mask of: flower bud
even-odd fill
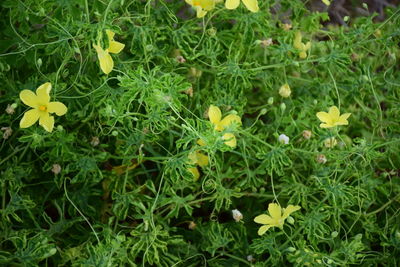
[[[94,148],[96,146],[99,145],[100,142],[98,137],[94,136],[96,137],[92,137],[92,139],[90,143]]]
[[[285,144],[289,144],[289,137],[284,134],[280,134],[282,135],[279,135],[278,140],[280,143]]]
[[[287,218],[287,222],[291,224],[294,224],[294,220],[293,217],[289,216]]]
[[[336,238],[338,236],[338,232],[337,231],[333,231],[331,234],[332,239],[333,238]]]
[[[271,105],[274,103],[274,98],[273,97],[269,97],[268,100],[268,104]]]
[[[286,83],[280,87],[279,92],[279,93],[282,97],[287,98],[291,95],[291,91],[290,86]]]
[[[261,115],[265,115],[267,113],[267,109],[265,108],[261,109],[261,110],[259,114]]]
[[[243,215],[242,214],[239,210],[235,209],[233,210],[232,211],[232,215],[234,220],[237,222],[241,221],[243,219]]]
[[[190,221],[189,226],[188,224],[188,228],[191,230],[194,230],[195,229],[197,225],[194,221]]]
[[[286,109],[286,104],[285,103],[281,103],[280,106],[282,112],[284,112]]]
[[[337,141],[335,137],[331,137],[324,140],[324,146],[328,148],[332,148],[336,146],[337,145]]]

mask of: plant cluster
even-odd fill
[[[5,0],[0,3],[0,110],[1,145],[0,150],[1,211],[0,223],[0,265],[5,266],[341,266],[399,266],[400,251],[400,8],[386,8],[387,19],[380,23],[374,23],[374,17],[347,18],[348,27],[329,24],[328,9],[331,1],[322,1],[322,12],[312,11],[303,1],[211,0],[108,0],[16,0]]]

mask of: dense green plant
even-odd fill
[[[0,146],[1,217],[0,265],[5,266],[57,265],[62,266],[267,266],[271,265],[320,266],[375,265],[398,266],[400,256],[400,70],[400,9],[386,9],[387,20],[375,24],[372,17],[349,18],[349,27],[330,26],[327,13],[312,12],[300,1],[259,1],[260,11],[252,14],[242,5],[234,10],[227,10],[222,3],[200,20],[184,1],[82,0],[5,0],[0,3],[0,109],[0,124],[3,136]],[[37,124],[25,129],[19,128],[19,121],[28,109],[18,97],[23,89],[34,90],[45,82],[52,82],[51,98],[68,106],[68,113],[58,118],[54,129],[50,134]],[[260,225],[252,221],[256,216],[267,213],[268,203],[301,206],[282,227],[271,228],[262,236],[256,234]],[[100,41],[106,44],[105,29],[114,30],[116,40],[126,45],[122,52],[113,56],[115,70],[108,75],[102,74],[93,44]],[[328,129],[321,128],[316,113],[336,105],[344,113],[350,113],[349,125]],[[218,106],[224,114],[238,114],[243,125],[230,125],[223,133],[216,131],[206,115],[210,105]],[[188,168],[194,167],[187,158],[197,150],[209,157],[208,166],[198,167],[200,177],[196,182]],[[301,31],[304,43],[312,42],[306,58],[302,59],[293,44],[296,33]],[[235,134],[237,147],[227,146],[221,136],[226,130]],[[279,88],[286,83],[291,87],[291,97],[280,97]],[[241,211],[243,219],[237,222],[231,217],[233,208]],[[290,137],[289,145],[278,142],[280,133]],[[336,143],[323,143],[332,136]]]

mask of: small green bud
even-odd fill
[[[291,253],[296,251],[296,248],[292,247],[288,247],[287,250],[288,252],[292,252]]]
[[[337,231],[333,231],[331,234],[332,239],[333,238],[336,238],[338,236],[338,232]]]
[[[39,68],[42,66],[42,60],[40,57],[37,61],[37,64]]]
[[[286,109],[286,104],[285,103],[281,103],[280,106],[281,111],[284,112]]]
[[[63,131],[64,130],[62,125],[58,125],[57,128],[58,131]]]
[[[263,115],[267,113],[267,109],[263,108],[260,112],[260,115]]]
[[[294,220],[293,217],[289,216],[287,219],[288,223],[293,224],[294,224]]]
[[[274,98],[273,97],[269,97],[268,100],[268,104],[271,105],[274,103]]]
[[[111,136],[117,136],[118,135],[118,131],[114,130],[114,132],[113,130],[111,134],[113,135]]]

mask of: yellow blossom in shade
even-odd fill
[[[311,42],[307,42],[306,44],[302,43],[302,35],[300,31],[297,31],[295,34],[294,42],[293,45],[295,49],[299,50],[299,56],[301,59],[305,59],[307,56],[307,52],[311,47]]]
[[[269,215],[262,214],[254,218],[255,223],[263,224],[264,225],[259,228],[258,233],[259,235],[263,235],[269,228],[274,227],[278,227],[283,230],[284,221],[288,218],[290,214],[302,208],[300,206],[296,206],[290,205],[286,208],[281,208],[279,204],[275,203],[270,203],[268,207]]]
[[[339,110],[336,106],[332,106],[329,110],[329,112],[318,112],[316,115],[320,121],[324,122],[320,124],[321,129],[322,128],[330,128],[341,125],[348,125],[348,121],[347,120],[351,113],[346,113],[342,115],[340,115],[340,111]]]
[[[227,140],[224,143],[229,146],[233,148],[235,148],[237,144],[236,138],[235,138],[234,134],[230,133],[225,133],[222,138],[223,140]]]
[[[208,13],[206,12],[212,10],[215,6],[216,0],[185,0],[186,3],[190,5],[195,9],[197,14],[197,18],[201,18],[203,17]]]
[[[39,120],[39,124],[48,132],[52,132],[54,125],[54,117],[49,114],[54,113],[59,116],[64,115],[67,111],[67,107],[63,103],[59,102],[50,102],[51,83],[47,82],[38,87],[35,93],[29,90],[24,90],[20,92],[20,98],[22,102],[32,108],[34,108],[26,112],[20,122],[20,128],[26,128],[31,126]]]
[[[205,155],[199,151],[197,151],[189,153],[188,157],[191,164],[196,164],[200,166],[200,167],[204,167],[204,166],[208,165],[209,160],[207,155]]]
[[[258,12],[259,10],[258,1],[256,0],[241,0],[248,10],[252,12]],[[239,5],[240,4],[240,0],[226,0],[225,3],[225,7],[228,9],[236,9]]]
[[[121,43],[114,40],[115,33],[109,30],[106,30],[106,34],[108,38],[109,45],[107,49],[103,49],[100,45],[101,44],[92,44],[95,49],[97,53],[98,58],[100,62],[100,67],[103,72],[103,73],[108,74],[113,70],[114,64],[113,60],[110,54],[108,53],[112,53],[117,54],[121,52],[125,45]]]
[[[229,126],[234,123],[241,125],[241,119],[239,116],[232,114],[227,115],[227,116],[222,119],[222,115],[221,110],[217,107],[213,105],[212,104],[209,108],[208,113],[209,118],[211,123],[215,125],[215,130],[219,131],[220,132],[222,131]]]
[[[200,174],[198,169],[196,168],[198,167],[190,167],[192,168],[187,168],[187,169],[193,176],[193,180],[196,181],[200,178]]]

